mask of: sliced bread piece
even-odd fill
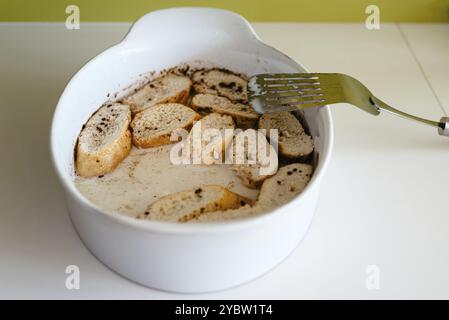
[[[220,164],[222,163],[223,155],[225,150],[232,141],[233,133],[235,126],[233,119],[230,116],[217,113],[211,113],[195,123],[190,132],[187,140],[190,150],[190,154],[194,164],[211,164],[215,163]]]
[[[313,173],[313,168],[310,164],[297,163],[293,163],[280,168],[275,175],[265,180],[262,185],[258,198],[257,203],[258,206],[263,206],[267,208],[272,208],[287,203],[303,191],[309,182]]]
[[[278,148],[281,155],[290,158],[295,158],[304,157],[312,153],[314,149],[314,143],[312,137],[306,134],[299,120],[291,113],[286,111],[284,112],[268,113],[261,116],[259,120],[259,129],[265,129],[268,137],[270,129],[278,129]]]
[[[140,148],[145,148],[158,146],[173,143],[170,139],[172,132],[178,129],[189,129],[193,125],[194,121],[199,119],[201,116],[191,109],[181,104],[175,103],[169,103],[165,104],[160,104],[138,113],[131,122],[132,134],[132,140],[135,145]]]
[[[248,204],[236,209],[231,209],[223,211],[216,211],[203,214],[191,220],[192,223],[197,222],[220,222],[229,220],[233,220],[247,218],[258,214],[264,211],[256,205],[254,206]]]
[[[232,148],[232,168],[236,175],[240,177],[244,185],[251,188],[258,188],[265,179],[276,173],[278,166],[278,158],[277,153],[273,146],[268,142],[264,134],[255,129],[248,129],[237,134],[234,138]]]
[[[233,102],[227,98],[219,96],[212,94],[196,94],[192,99],[191,103],[191,107],[195,110],[200,113],[205,113],[216,112],[222,114],[226,114],[231,116],[235,119],[237,126],[246,129],[255,127],[259,118],[259,114],[256,113],[251,106],[237,102]]]
[[[77,174],[84,177],[89,177],[103,175],[114,170],[117,165],[128,155],[131,149],[131,134],[128,128],[131,118],[131,114],[129,106],[117,103],[102,106],[85,124],[78,138],[75,163]]]
[[[144,86],[136,92],[123,99],[123,103],[129,105],[133,114],[137,113],[161,103],[175,102],[184,104],[188,100],[192,82],[188,77],[171,73],[169,73],[152,81]]]
[[[148,206],[147,210],[137,218],[144,219],[179,222],[186,222],[206,213],[216,211],[220,211],[237,208],[252,202],[249,199],[234,193],[223,187],[218,185],[208,185],[172,194],[163,197]]]
[[[221,69],[213,69],[209,70],[200,70],[193,73],[192,77],[194,90],[198,93],[205,93],[214,94],[226,97],[233,101],[237,101],[245,103],[247,102],[247,79],[240,75],[235,74],[229,71]]]

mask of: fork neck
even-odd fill
[[[442,130],[447,130],[448,124],[443,121],[439,121],[441,122],[426,119],[409,114],[394,108],[388,105],[379,99],[373,96],[370,97],[370,102],[377,108],[384,111],[388,112],[401,117],[419,122],[435,127]]]

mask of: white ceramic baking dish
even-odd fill
[[[292,201],[272,212],[246,220],[209,224],[180,224],[138,220],[113,212],[105,212],[88,201],[75,187],[73,165],[75,143],[81,127],[90,116],[107,98],[108,93],[119,91],[137,80],[143,72],[154,70],[159,71],[187,61],[206,61],[249,75],[265,72],[305,72],[304,68],[285,55],[262,42],[247,21],[240,16],[228,11],[205,8],[175,8],[149,13],[138,20],[123,41],[95,57],[73,76],[61,96],[54,115],[51,133],[51,150],[55,168],[64,188],[71,218],[80,238],[93,254],[106,265],[125,277],[149,287],[178,292],[204,292],[231,287],[258,277],[274,267],[290,254],[304,236],[311,222],[318,198],[320,184],[331,154],[333,135],[331,115],[327,107],[305,111],[305,118],[315,139],[317,155],[317,167],[312,179],[304,192]]]

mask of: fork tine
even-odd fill
[[[321,107],[326,105],[326,102],[324,101],[318,101],[314,102],[304,103],[302,104],[293,106],[297,109],[304,108],[317,107]]]
[[[314,100],[316,101],[312,101],[305,103],[300,103],[274,104],[270,104],[264,105],[264,108],[265,112],[273,112],[269,110],[272,110],[277,112],[280,111],[289,111],[296,110],[304,108],[322,106],[326,105],[326,102],[321,100]]]
[[[294,94],[285,96],[280,96],[276,94],[272,94],[270,95],[266,94],[261,96],[259,96],[259,98],[266,99],[272,99],[270,100],[277,99],[287,99],[296,98],[300,99],[309,100],[314,97],[320,98],[325,96],[325,94],[321,92],[317,92],[319,93],[307,94],[298,93]]]
[[[290,73],[292,74],[284,73],[266,73],[264,74],[259,74],[258,73],[257,78],[270,79],[277,79],[281,78],[286,79],[284,78],[299,79],[306,79],[311,78],[318,77],[322,74],[316,73]]]
[[[293,85],[289,85],[269,86],[263,86],[259,89],[264,92],[277,91],[290,91],[294,90],[296,91],[306,89],[318,89],[321,87],[313,83],[299,84],[300,83]]]
[[[285,111],[293,111],[306,108],[316,107],[320,107],[326,105],[326,103],[322,102],[315,102],[317,103],[297,104],[290,104],[279,106],[281,105],[272,105],[264,106],[263,111],[264,109],[264,113],[280,112]]]
[[[308,86],[300,89],[302,90],[300,91],[305,92],[312,92],[317,91],[322,92],[324,91],[322,87],[320,86]]]
[[[300,96],[282,97],[276,98],[278,97],[262,97],[262,101],[266,103],[286,104],[297,103],[304,103],[308,101],[322,100],[326,100],[325,99],[324,95],[310,95],[306,96]]]
[[[313,97],[299,98],[293,98],[276,100],[272,100],[262,99],[262,103],[267,107],[272,106],[280,106],[293,105],[291,104],[297,105],[301,105],[309,103],[324,102],[327,100],[322,97],[318,97],[314,96]]]
[[[267,92],[263,95],[266,97],[282,98],[285,97],[305,96],[316,95],[323,95],[325,92],[320,88],[318,89],[309,90],[305,90],[285,91],[278,91],[280,92],[272,91]]]
[[[320,83],[318,78],[316,79],[310,79],[312,78],[304,79],[294,79],[282,80],[276,79],[272,78],[274,79],[266,79],[255,81],[258,83],[262,85],[263,86],[271,86],[283,84],[292,85],[301,84],[305,84],[309,83],[314,84],[318,84]]]
[[[286,111],[296,110],[302,108],[324,106],[329,102],[333,102],[341,87],[336,83],[332,77],[321,76],[322,74],[299,74],[261,74],[250,78],[248,86],[252,88],[248,91],[248,96],[251,104],[257,112],[263,113],[267,112]]]

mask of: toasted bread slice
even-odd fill
[[[206,93],[218,95],[226,97],[233,101],[247,103],[247,79],[240,75],[238,75],[226,70],[216,69],[212,69],[210,70],[200,70],[193,73],[192,77],[194,90],[198,93]]]
[[[268,113],[261,116],[259,120],[259,129],[265,129],[268,136],[270,129],[278,129],[278,148],[281,155],[290,158],[295,158],[304,157],[312,153],[314,149],[314,143],[312,137],[306,134],[300,122],[294,115],[289,112],[278,112],[274,113]]]
[[[276,174],[263,182],[257,201],[257,205],[266,207],[267,208],[272,208],[287,203],[303,191],[309,182],[313,173],[313,168],[310,164],[297,163],[293,163],[280,168]]]
[[[80,176],[89,177],[103,175],[114,170],[117,165],[128,155],[131,149],[131,134],[128,128],[131,118],[130,108],[126,105],[115,103],[103,106],[90,118],[84,126],[79,136],[76,151],[76,159],[75,161],[76,171]]]
[[[211,94],[197,94],[192,98],[191,105],[192,109],[193,109],[200,113],[205,113],[214,112],[222,114],[226,114],[234,118],[238,127],[246,129],[255,127],[259,118],[259,114],[256,113],[250,105],[242,104],[237,102],[233,102],[227,98]]]
[[[265,179],[276,173],[278,166],[278,157],[275,149],[270,144],[263,133],[253,129],[248,129],[237,134],[234,138],[232,149],[232,155],[233,163],[232,168],[236,175],[242,179],[243,184],[251,188],[258,188]]]
[[[136,92],[123,99],[123,103],[129,105],[133,114],[137,113],[161,103],[179,103],[183,104],[186,103],[189,97],[190,90],[192,83],[188,77],[171,73],[169,73],[152,81],[144,86]]]
[[[252,205],[247,204],[243,206],[236,209],[230,209],[223,211],[216,211],[203,214],[189,221],[192,222],[220,222],[229,220],[233,220],[247,218],[261,213],[261,211],[257,205],[253,207]]]
[[[237,208],[251,202],[251,200],[230,191],[222,186],[214,185],[207,185],[201,187],[168,195],[161,198],[148,206],[147,210],[138,216],[138,218],[145,219],[178,222],[186,222],[196,218],[203,214],[210,212]]]
[[[233,119],[230,116],[217,113],[211,113],[195,123],[190,132],[188,138],[188,145],[192,159],[205,164],[222,163],[223,155],[225,150],[232,141],[233,134],[235,126]],[[227,128],[229,132],[225,132]]]
[[[170,139],[172,132],[178,129],[189,129],[193,125],[194,121],[199,119],[201,116],[191,109],[181,104],[175,103],[168,103],[166,104],[160,104],[138,113],[131,122],[132,134],[132,140],[135,145],[140,148],[148,148],[173,143]]]

